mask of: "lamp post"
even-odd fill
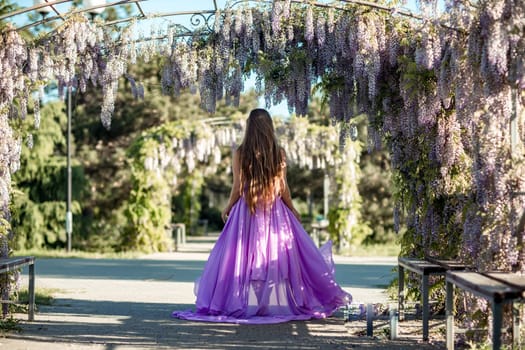
[[[71,155],[71,119],[72,114],[71,97],[71,93],[72,87],[68,85],[67,102],[67,191],[66,214],[66,222],[67,244],[67,252],[71,252],[71,243],[72,229],[73,219],[71,209],[72,183]]]
[[[330,184],[329,177],[328,173],[325,172],[323,182],[323,213],[325,221],[328,217],[329,207],[329,196]]]
[[[67,188],[66,211],[66,223],[67,245],[67,252],[71,252],[73,218],[71,209],[72,191],[72,179],[71,156],[71,132],[72,110],[72,86],[69,84],[67,92]],[[84,6],[88,8],[105,5],[106,1],[104,0],[84,0]],[[95,16],[103,12],[104,7],[88,10],[92,20],[94,20]],[[40,0],[39,3],[45,3],[45,0]],[[49,7],[43,7],[49,12]]]

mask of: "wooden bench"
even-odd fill
[[[399,319],[400,321],[404,319],[404,310],[405,294],[404,287],[405,269],[413,272],[421,276],[421,295],[422,311],[423,333],[423,340],[428,342],[429,336],[429,275],[439,275],[444,277],[448,270],[462,270],[466,268],[465,265],[453,260],[448,260],[430,257],[425,259],[410,258],[404,257],[399,257],[398,260],[399,284],[398,299]]]
[[[34,268],[35,258],[32,256],[26,256],[24,257],[20,257],[0,258],[0,274],[5,274],[23,267],[28,266],[29,281],[28,292],[28,317],[29,321],[34,321],[35,299],[35,277]],[[9,300],[0,300],[0,303],[13,303]]]
[[[508,303],[514,304],[514,301],[525,299],[525,276],[511,273],[494,272],[486,273],[481,273],[466,271],[448,271],[446,274],[446,330],[447,350],[454,350],[454,313],[453,309],[454,299],[454,286],[472,293],[489,301],[492,309],[492,349],[500,349],[501,345],[501,331],[503,319],[503,304]],[[519,314],[513,310],[513,342],[516,349],[520,346]]]

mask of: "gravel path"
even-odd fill
[[[22,319],[22,331],[0,339],[0,348],[12,350],[23,349],[55,350],[68,349],[280,349],[443,349],[443,341],[438,337],[429,343],[420,343],[417,332],[421,324],[406,322],[401,324],[399,340],[391,341],[382,336],[374,337],[361,336],[366,330],[366,321],[345,322],[342,313],[326,319],[270,325],[242,325],[199,323],[170,318],[171,311],[192,308],[194,302],[193,289],[193,280],[200,274],[213,242],[205,239],[191,242],[181,252],[150,255],[137,259],[36,259],[36,287],[52,289],[55,300],[51,306],[40,306],[34,322],[26,322],[27,315],[20,314],[15,317]],[[365,303],[388,302],[384,288],[392,278],[396,258],[352,258],[336,256],[336,276],[339,283],[354,296],[354,301]],[[434,324],[433,332],[439,334],[440,324]],[[383,331],[378,328],[374,332],[380,335]],[[378,320],[376,327],[382,326]]]

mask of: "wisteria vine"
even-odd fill
[[[234,149],[241,141],[244,130],[245,116],[238,115],[225,124],[216,125],[205,120],[184,120],[176,121],[145,131],[129,149],[128,155],[131,160],[132,178],[132,192],[126,211],[131,226],[123,238],[126,248],[149,252],[169,250],[172,243],[164,233],[164,227],[170,226],[171,218],[169,188],[177,187],[181,176],[187,177],[196,170],[206,175],[215,173],[222,160],[224,148],[230,147]],[[340,150],[338,131],[341,126],[335,127],[315,125],[302,116],[285,121],[276,118],[275,125],[281,146],[287,151],[288,161],[301,167],[311,169],[341,169],[338,179],[347,181],[339,181],[337,205],[345,208],[347,216],[358,217],[360,200],[357,186],[359,176],[358,165],[359,151],[358,142],[347,142],[346,146]],[[356,220],[347,220],[344,228],[346,233],[341,235],[340,240],[347,242],[351,240],[352,226],[356,224]]]
[[[321,91],[327,100],[332,120],[347,122],[360,112],[369,115],[368,148],[372,150],[386,143],[391,155],[397,201],[395,211],[396,226],[404,221],[407,231],[403,238],[403,254],[435,254],[462,259],[482,270],[495,269],[525,272],[524,228],[516,223],[522,221],[525,204],[525,165],[523,160],[525,85],[525,2],[518,0],[480,0],[473,7],[470,1],[446,0],[443,15],[436,14],[436,0],[421,0],[423,21],[418,21],[356,5],[318,7],[313,4],[276,0],[263,5],[221,10],[214,15],[215,24],[211,33],[180,38],[168,28],[165,38],[155,41],[134,40],[132,26],[118,36],[78,15],[72,16],[58,29],[36,42],[26,43],[11,26],[2,29],[0,44],[0,163],[1,256],[7,256],[10,173],[17,169],[22,137],[10,127],[10,119],[26,116],[27,101],[33,91],[52,80],[57,81],[61,92],[65,88],[83,89],[90,82],[101,87],[103,94],[101,120],[109,128],[119,77],[127,76],[127,65],[139,59],[149,60],[152,55],[162,55],[164,64],[161,70],[163,92],[177,95],[183,88],[200,94],[202,108],[214,113],[217,101],[224,99],[234,104],[238,103],[245,77],[255,73],[258,89],[269,103],[287,102],[290,110],[298,115],[306,115],[312,91]],[[323,161],[315,155],[298,161],[309,164]],[[511,133],[518,134],[518,144],[511,143]],[[343,140],[349,128],[342,128]],[[184,161],[191,166],[191,158]]]

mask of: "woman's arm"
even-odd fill
[[[297,219],[300,220],[300,215],[296,209],[295,209],[293,204],[289,187],[287,182],[287,178],[286,169],[287,171],[286,162],[286,155],[284,149],[282,149],[283,168],[282,175],[281,185],[282,187],[281,193],[281,197],[286,206],[289,208]]]
[[[233,159],[232,166],[233,178],[233,182],[228,204],[221,214],[221,219],[222,217],[223,222],[226,222],[232,207],[237,201],[240,197],[240,154],[239,150],[236,150]]]

